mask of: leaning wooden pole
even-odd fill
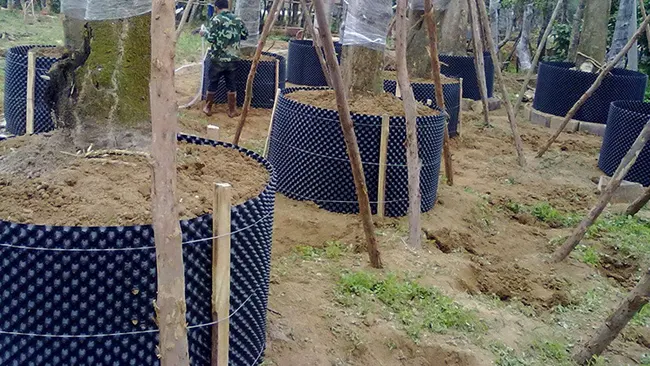
[[[600,215],[611,200],[616,190],[620,185],[626,175],[635,163],[639,155],[650,137],[650,121],[648,121],[641,132],[624,157],[606,188],[602,193],[597,203],[574,231],[570,238],[559,248],[555,251],[552,257],[552,262],[557,263],[563,260],[567,257],[583,238],[588,229]]]
[[[446,109],[443,90],[442,80],[440,71],[441,67],[439,58],[438,41],[438,37],[435,17],[433,9],[432,0],[424,0],[424,14],[430,46],[430,52],[432,68],[432,77],[435,87],[436,103],[445,115],[445,120],[443,146],[443,152],[445,168],[445,174],[448,186],[453,186],[454,178],[453,166],[449,132],[448,126],[449,116]]]
[[[314,25],[312,21],[310,13],[305,0],[300,0],[302,10],[304,14],[305,26],[309,31],[312,34],[313,44],[316,53],[328,86],[332,88],[332,83],[331,76],[324,57],[322,48],[320,40],[315,31]]]
[[[650,298],[650,270],[646,270],[645,274],[639,282],[626,298],[619,306],[614,313],[609,316],[588,342],[578,349],[573,358],[576,363],[580,365],[585,365],[589,363],[593,357],[602,354],[611,343],[620,333],[629,322],[648,302]]]
[[[474,49],[474,60],[479,90],[483,107],[484,125],[486,126],[490,126],[489,117],[488,94],[485,67],[484,52],[480,29],[478,11],[474,0],[467,0],[471,22],[471,26]]]
[[[614,59],[607,63],[605,67],[601,71],[597,78],[591,86],[574,105],[569,111],[565,117],[562,123],[537,154],[538,158],[542,157],[548,150],[562,132],[566,126],[584,104],[600,86],[605,78],[608,76],[611,71],[627,53],[632,47],[642,33],[643,33],[650,22],[650,17],[646,16],[634,35],[630,38],[624,48],[618,53]]]
[[[180,22],[176,30],[175,34],[175,38],[178,39],[180,36],[184,27],[184,26],[187,22],[189,14],[194,2],[194,0],[188,0],[188,1],[185,6]]]
[[[524,81],[517,97],[517,101],[514,108],[515,116],[516,117],[519,110],[529,83],[534,73],[536,68],[544,49],[545,49],[546,43],[551,32],[555,21],[557,17],[560,12],[563,0],[558,0],[550,19],[548,24],[545,30],[540,43],[538,46],[536,53],[532,62],[532,67],[528,71],[525,77]]]
[[[407,50],[407,36],[408,28],[406,15],[406,11],[408,0],[398,0],[396,11],[396,63],[398,86],[401,92],[404,107],[406,123],[406,139],[408,182],[409,204],[408,212],[409,222],[409,246],[414,249],[421,249],[421,201],[420,184],[421,162],[419,155],[419,149],[417,135],[417,103],[411,85],[408,74],[406,54]]]
[[[648,188],[643,194],[643,195],[636,199],[626,210],[625,215],[628,216],[633,216],[637,214],[650,200],[650,188]]]
[[[331,71],[333,85],[336,95],[338,111],[341,125],[352,170],[358,200],[361,219],[367,243],[367,248],[371,265],[376,268],[381,268],[382,264],[375,235],[368,193],[364,175],[362,162],[352,120],[351,119],[349,106],[345,94],[345,88],[335,51],[331,32],[325,11],[323,0],[314,0],[315,8],[315,13],[319,24],[326,25],[320,33],[321,41],[323,45],[328,66]]]
[[[271,31],[276,20],[279,7],[283,2],[283,0],[274,0],[264,24],[263,30],[258,43],[252,62],[251,68],[247,79],[244,102],[239,123],[236,130],[235,136],[233,140],[233,144],[237,145],[239,142],[243,128],[245,124],[248,113],[250,109],[253,95],[253,83],[260,60],[263,49],[267,38]]]
[[[150,100],[152,124],[152,140],[153,174],[152,207],[157,276],[157,299],[154,305],[159,333],[159,345],[158,349],[161,366],[180,366],[189,365],[189,358],[186,319],[185,282],[179,218],[175,195],[176,188],[177,112],[177,105],[174,82],[175,25],[174,2],[162,0],[153,0],[151,19],[151,57]]]
[[[509,98],[509,93],[507,89],[501,69],[499,67],[495,67],[495,75],[501,90],[503,102],[505,104],[510,125],[513,136],[515,146],[518,160],[518,164],[522,167],[526,165],[526,161],[523,149],[523,143],[519,133],[514,110]],[[476,0],[475,4],[478,4],[478,16],[482,19],[481,23],[484,25],[483,34],[489,48],[492,60],[498,60],[497,49],[492,37],[487,10],[484,1],[480,0]]]
[[[642,17],[645,18],[647,17],[647,12],[644,4],[645,2],[641,0],[637,2],[639,2],[639,6],[641,11]],[[646,27],[646,36],[649,48],[650,46],[650,25],[649,25],[647,26]]]

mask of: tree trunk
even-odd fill
[[[529,47],[530,37],[531,32],[533,24],[534,4],[530,2],[526,4],[523,16],[522,25],[522,31],[520,39],[517,45],[517,55],[519,66],[522,71],[526,71],[532,68],[532,63],[530,51]]]
[[[469,26],[468,16],[469,12],[467,2],[459,0],[442,0],[434,3],[436,13],[436,17],[439,21],[440,33],[440,53],[450,55],[467,56],[467,38]]]
[[[410,8],[408,18],[409,22],[407,40],[407,51],[406,55],[409,74],[412,78],[419,78],[428,79],[431,75],[431,60],[427,52],[423,52],[429,45],[425,26],[422,20],[424,14],[424,10]]]
[[[620,305],[613,314],[608,317],[605,322],[588,342],[578,350],[574,356],[574,360],[577,364],[582,365],[587,364],[593,357],[601,354],[618,335],[633,317],[647,304],[650,297],[650,270],[647,270],[645,274],[637,285]]]
[[[148,13],[143,15],[126,19],[98,21],[82,21],[68,17],[64,19],[65,44],[72,52],[54,67],[50,74],[50,98],[56,114],[56,126],[73,130],[75,144],[84,144],[93,143],[97,146],[116,147],[120,140],[120,130],[132,130],[136,128],[150,129],[150,118],[148,85],[150,76],[150,64],[151,44],[149,33],[152,16]]]
[[[492,33],[492,36],[494,44],[499,44],[499,16],[500,0],[490,0],[489,5],[490,25]]]
[[[514,25],[515,17],[515,13],[513,7],[511,6],[507,11],[506,20],[505,31],[504,29],[505,34],[503,39],[502,41],[498,43],[498,48],[501,49],[510,39]]]
[[[324,4],[326,16],[327,16],[328,24],[331,24],[331,19],[332,14],[331,9],[333,0],[324,0]],[[320,33],[320,29],[321,25],[319,25],[318,20],[316,17],[314,20],[314,26],[315,30],[319,35]],[[317,38],[319,36],[314,34],[313,38]]]
[[[584,12],[586,3],[586,0],[579,0],[578,6],[572,22],[572,29],[569,48],[567,55],[567,61],[572,62],[576,62],[577,51],[580,40],[581,30],[583,23]]]
[[[392,16],[392,0],[386,0],[361,0],[350,0],[346,17],[346,28],[342,41],[344,45],[342,59],[343,78],[349,95],[377,95],[383,93],[383,75],[385,40],[388,25]],[[368,12],[369,7],[373,8],[373,12]]]
[[[579,44],[578,48],[578,52],[588,56],[604,64],[607,47],[608,23],[611,4],[611,0],[591,0],[587,1],[584,13],[584,22]],[[587,59],[577,54],[577,66],[582,65]]]
[[[237,0],[235,7],[235,14],[241,18],[245,25],[249,33],[249,37],[241,42],[241,51],[244,56],[249,56],[254,53],[258,43],[260,26],[260,0]]]
[[[625,45],[636,29],[637,25],[636,16],[637,11],[636,0],[620,0],[615,28],[615,29],[611,46],[607,56],[607,61],[612,61]],[[628,53],[627,59],[622,59],[616,67],[624,67],[627,65],[628,68],[634,70],[638,69],[638,48],[636,43]]]

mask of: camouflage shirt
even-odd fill
[[[240,41],[247,38],[248,32],[242,20],[230,11],[224,10],[212,17],[208,26],[208,30],[204,36],[211,45],[210,56],[213,62],[220,63],[225,63],[235,61],[239,59],[239,53]]]

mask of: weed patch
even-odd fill
[[[324,259],[337,260],[341,258],[345,253],[349,252],[349,247],[343,243],[336,241],[327,241],[324,247],[314,247],[306,245],[301,245],[294,248],[294,252],[303,260],[311,260],[311,261]]]

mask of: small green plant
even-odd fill
[[[587,232],[587,238],[593,239],[597,239],[604,244],[613,248],[615,252],[626,257],[638,258],[645,263],[650,263],[650,222],[642,218],[608,214],[594,224]]]
[[[549,361],[556,365],[563,363],[569,363],[569,351],[567,350],[567,346],[556,341],[544,340],[537,340],[533,342],[531,347],[537,356],[536,358],[543,360]]]
[[[323,258],[334,260],[340,259],[350,249],[345,244],[338,241],[327,241],[324,247],[316,247],[305,245],[300,245],[295,247],[294,251],[298,256],[304,260],[319,260]]]
[[[531,214],[539,220],[548,224],[552,227],[563,227],[572,226],[578,221],[574,216],[561,213],[560,211],[556,209],[547,202],[539,202],[531,207]]]
[[[600,254],[593,246],[589,245],[584,245],[580,244],[577,248],[576,252],[576,256],[577,256],[579,260],[596,268],[600,263],[601,257],[600,259]]]
[[[524,360],[524,359],[518,356],[515,350],[501,343],[495,343],[490,345],[490,350],[496,357],[494,364],[498,366],[526,366],[530,364]]]
[[[356,305],[359,299],[379,302],[389,311],[390,317],[394,317],[404,326],[406,331],[416,341],[424,330],[435,333],[443,333],[449,330],[472,332],[484,329],[484,325],[479,321],[474,312],[467,310],[433,287],[425,287],[413,281],[401,279],[391,273],[383,279],[369,272],[360,271],[352,273],[346,273],[341,276],[337,289],[337,300],[342,304],[348,306]]]
[[[632,324],[635,325],[645,327],[649,327],[650,325],[650,306],[646,304],[633,318],[632,320]]]

